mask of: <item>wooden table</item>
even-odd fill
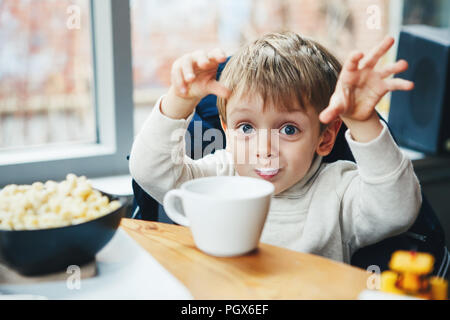
[[[234,258],[218,258],[207,255],[196,248],[189,228],[167,224],[139,220],[123,219],[121,223],[122,228],[163,266],[183,283],[196,299],[356,299],[361,291],[367,288],[367,279],[371,275],[364,270],[314,255],[301,253],[261,243],[256,251],[248,255]]]

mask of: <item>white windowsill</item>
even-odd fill
[[[5,165],[21,164],[25,163],[44,162],[69,159],[90,157],[114,154],[116,150],[113,148],[108,146],[96,144],[66,144],[58,146],[39,147],[26,149],[6,150],[0,153],[0,166]]]
[[[91,181],[94,188],[107,193],[115,195],[128,196],[132,196],[133,194],[132,183],[132,179],[131,175],[122,175],[118,176],[111,176],[92,179],[88,179]]]

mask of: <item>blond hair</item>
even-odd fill
[[[232,94],[241,97],[256,93],[260,95],[264,102],[264,110],[269,101],[280,111],[288,112],[298,109],[297,104],[304,110],[309,105],[313,106],[318,113],[328,106],[329,101],[334,91],[341,68],[340,62],[327,50],[316,42],[292,32],[270,33],[243,47],[235,54],[231,58],[225,67],[220,78],[220,82],[230,89]],[[229,100],[218,97],[218,104],[219,114],[222,120],[226,125],[226,106]],[[299,104],[293,103],[294,98]]]

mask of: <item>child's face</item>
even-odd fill
[[[233,154],[236,169],[239,176],[248,176],[267,180],[273,183],[275,187],[275,194],[281,193],[295,184],[305,176],[309,169],[316,153],[323,155],[328,154],[332,148],[323,148],[325,136],[320,134],[320,124],[317,112],[313,107],[307,107],[305,112],[299,108],[294,112],[287,113],[278,111],[270,104],[265,107],[267,111],[263,112],[263,101],[259,95],[243,99],[232,95],[227,105],[227,125],[222,124],[226,133],[227,143],[227,150]],[[331,143],[334,144],[334,136]]]

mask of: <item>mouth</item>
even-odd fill
[[[255,169],[256,174],[257,174],[262,178],[266,180],[270,180],[277,176],[279,172],[282,169],[278,168],[277,169],[273,168],[257,168],[259,169]]]

